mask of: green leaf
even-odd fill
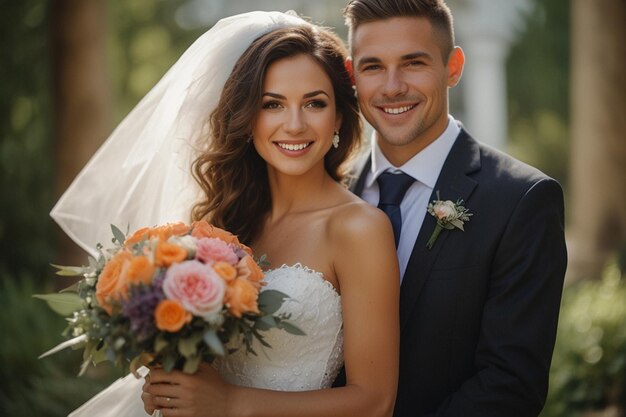
[[[457,219],[455,219],[450,221],[451,224],[461,230],[464,231],[463,222]]]
[[[93,270],[97,270],[98,268],[98,261],[93,257],[89,255],[88,258],[89,265]]]
[[[286,294],[276,290],[265,290],[260,293],[258,299],[258,303],[259,309],[262,313],[271,315],[277,311],[281,307],[284,300],[290,298]]]
[[[65,266],[53,264],[49,264],[58,270],[55,275],[64,276],[82,276],[85,272],[85,268],[83,267],[69,266]]]
[[[288,321],[283,320],[279,322],[279,328],[283,329],[289,333],[295,335],[299,335],[303,336],[307,334],[297,326],[294,324]]]
[[[262,316],[262,317],[255,321],[255,326],[254,326],[257,330],[264,331],[270,330],[272,328],[278,327],[276,320],[273,316],[269,315],[265,315],[267,316]]]
[[[49,307],[57,313],[63,316],[67,316],[79,309],[83,307],[83,301],[77,294],[71,293],[55,293],[53,294],[36,294],[32,296],[35,298],[42,299],[48,303]]]
[[[224,347],[215,330],[212,329],[205,331],[203,335],[203,339],[206,344],[211,350],[215,354],[220,356],[224,356],[225,352]]]
[[[187,358],[197,355],[197,346],[198,342],[202,339],[202,335],[196,334],[191,337],[184,339],[180,339],[177,346],[180,354]]]
[[[81,335],[69,340],[68,340],[45,352],[38,357],[40,359],[53,354],[62,350],[68,347],[76,347],[76,346],[80,347],[85,346],[88,340],[87,335]]]
[[[174,368],[176,365],[177,358],[176,355],[172,354],[167,354],[163,359],[162,365],[164,370],[167,372],[171,372]]]
[[[197,355],[186,359],[182,371],[188,374],[192,374],[196,372],[198,368],[201,361],[201,356]]]
[[[160,336],[158,336],[155,341],[154,344],[154,352],[159,353],[168,346],[168,342],[164,337]]]
[[[123,245],[125,240],[126,240],[125,234],[117,227],[115,225],[111,224],[111,228],[114,238],[114,243],[116,240],[118,244],[119,242],[119,245]]]
[[[107,360],[105,348],[101,348],[99,349],[95,349],[93,350],[91,359],[94,364],[95,365],[96,365]]]
[[[79,282],[77,282],[59,291],[59,293],[68,293],[66,292],[74,293],[78,293],[79,286]]]

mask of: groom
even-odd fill
[[[388,213],[394,227],[402,276],[400,309],[401,333],[400,372],[395,417],[438,416],[538,416],[545,402],[566,262],[563,226],[563,196],[559,184],[539,171],[476,141],[448,112],[448,89],[459,83],[464,63],[463,51],[454,45],[452,18],[444,0],[350,0],[344,12],[349,29],[353,68],[361,112],[376,130],[371,153],[352,189],[359,195]],[[466,208],[473,215],[459,228],[445,229],[433,240],[438,221],[426,208],[434,200],[450,200]]]

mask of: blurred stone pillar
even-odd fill
[[[568,247],[570,256],[567,280],[572,281],[587,278],[599,278],[609,255],[624,244],[626,236],[626,56],[625,52],[626,30],[626,0],[572,0],[572,27],[571,126],[572,136],[569,211]]]
[[[54,128],[54,139],[56,143],[56,195],[60,196],[106,137],[110,130],[111,95],[106,52],[106,2],[101,0],[55,0],[51,10],[54,96],[53,100]],[[59,259],[54,261],[64,264],[84,264],[86,260],[84,252],[76,245],[59,229]]]
[[[531,0],[509,0],[505,1],[479,0],[449,1],[455,20],[455,28],[457,36],[457,42],[465,52],[466,60],[462,81],[464,117],[463,122],[474,137],[483,142],[504,150],[508,135],[507,120],[506,61],[510,47],[516,36],[523,27],[523,12],[529,9],[532,4]]]

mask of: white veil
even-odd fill
[[[128,226],[131,231],[146,226],[151,226],[174,221],[189,221],[192,206],[200,196],[200,189],[191,174],[191,164],[197,155],[195,149],[205,148],[198,140],[207,138],[207,119],[217,104],[224,84],[238,59],[253,41],[263,34],[278,28],[300,25],[306,22],[291,12],[251,12],[223,19],[193,43],[174,65],[118,126],[82,170],[51,211],[50,215],[77,244],[95,257],[95,244],[108,242],[111,237],[110,225],[114,224],[124,231]]]

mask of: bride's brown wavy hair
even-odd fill
[[[362,125],[350,76],[345,66],[346,53],[342,41],[331,31],[306,23],[299,26],[275,30],[256,39],[238,60],[223,89],[218,103],[209,120],[211,135],[208,148],[194,162],[192,167],[194,176],[204,192],[204,198],[193,207],[192,216],[194,220],[206,219],[213,224],[236,234],[243,243],[250,244],[260,233],[264,217],[272,208],[266,162],[259,156],[249,139],[257,115],[261,108],[263,80],[268,67],[277,60],[303,54],[311,57],[321,66],[330,79],[334,89],[337,113],[342,115],[342,122],[339,132],[340,140],[338,149],[332,148],[325,156],[325,169],[335,181],[343,181],[346,174],[345,163],[355,152],[361,142]]]

